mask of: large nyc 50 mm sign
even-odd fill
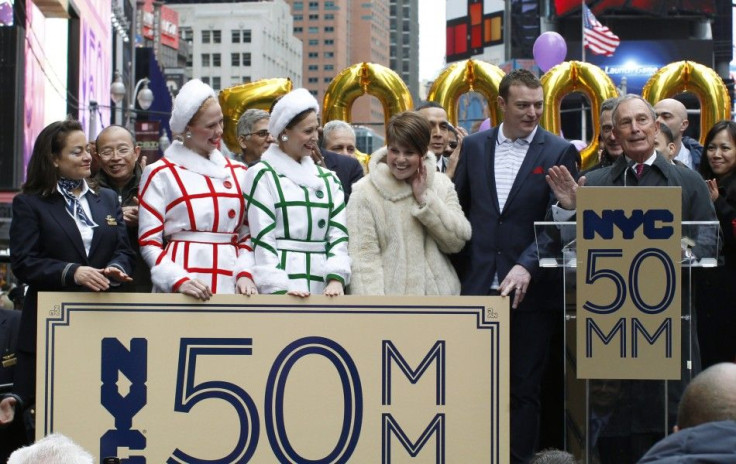
[[[45,293],[39,297],[37,434],[66,433],[98,457],[119,456],[124,464],[161,463],[401,463],[508,462],[508,300],[495,297],[416,298],[314,297],[305,300],[284,296],[217,296],[205,304],[180,295]]]
[[[679,187],[585,187],[578,191],[577,245],[577,370],[579,378],[658,379],[679,379],[681,370],[681,301],[680,288],[681,234],[681,191]]]

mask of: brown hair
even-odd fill
[[[509,90],[512,85],[522,85],[532,89],[540,88],[542,85],[538,78],[531,72],[525,69],[518,69],[512,71],[503,77],[499,85],[498,95],[505,100],[508,98]]]
[[[396,144],[406,147],[410,147],[417,151],[422,157],[427,153],[431,137],[431,126],[428,120],[423,116],[414,112],[408,111],[397,114],[391,118],[386,128],[387,141],[387,145]]]
[[[69,135],[74,132],[83,130],[80,122],[69,117],[65,120],[54,122],[45,127],[38,136],[35,141],[31,157],[28,163],[26,181],[22,186],[22,192],[29,194],[39,194],[47,197],[55,192],[57,183],[60,177],[58,171],[54,165],[54,161],[59,158]],[[90,182],[90,188],[94,187]]]

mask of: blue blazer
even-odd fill
[[[14,198],[12,208],[13,216],[10,227],[10,254],[12,270],[18,279],[28,285],[21,321],[18,350],[32,353],[36,353],[37,292],[42,291],[85,291],[85,287],[75,284],[74,273],[79,266],[84,265],[100,269],[116,263],[130,276],[133,270],[134,254],[130,246],[120,204],[116,194],[110,189],[100,188],[98,193],[88,192],[86,196],[93,220],[99,225],[94,230],[89,256],[85,252],[81,236],[74,220],[67,212],[62,196],[55,192],[47,197],[30,194],[19,194]]]
[[[363,177],[364,173],[361,164],[354,158],[326,150],[321,149],[325,162],[325,167],[335,172],[339,180],[341,181],[345,196],[345,203],[347,203],[352,190],[352,185]]]
[[[532,280],[526,296],[519,309],[534,306],[535,294],[545,293],[540,287],[540,281],[545,280],[544,273],[539,273],[537,246],[535,240],[534,221],[544,221],[554,196],[545,179],[548,169],[555,165],[565,165],[576,177],[577,171],[575,163],[577,155],[575,147],[566,141],[539,127],[536,132],[510,191],[503,210],[499,208],[495,182],[494,157],[499,128],[494,128],[471,135],[463,140],[460,157],[454,180],[460,203],[472,227],[472,238],[454,259],[461,282],[463,295],[487,295],[497,272],[500,283],[514,265],[520,264],[531,273]],[[555,282],[560,291],[563,283]]]

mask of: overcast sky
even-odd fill
[[[419,0],[419,7],[420,42],[419,55],[419,76],[420,80],[426,79],[431,81],[437,76],[444,66],[445,46],[445,22],[446,0]]]

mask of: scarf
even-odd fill
[[[58,181],[58,187],[64,198],[66,205],[66,209],[72,218],[76,216],[81,223],[89,227],[97,227],[98,225],[90,218],[87,215],[82,207],[78,197],[71,192],[74,190],[81,187],[83,180],[74,180],[62,178]]]

